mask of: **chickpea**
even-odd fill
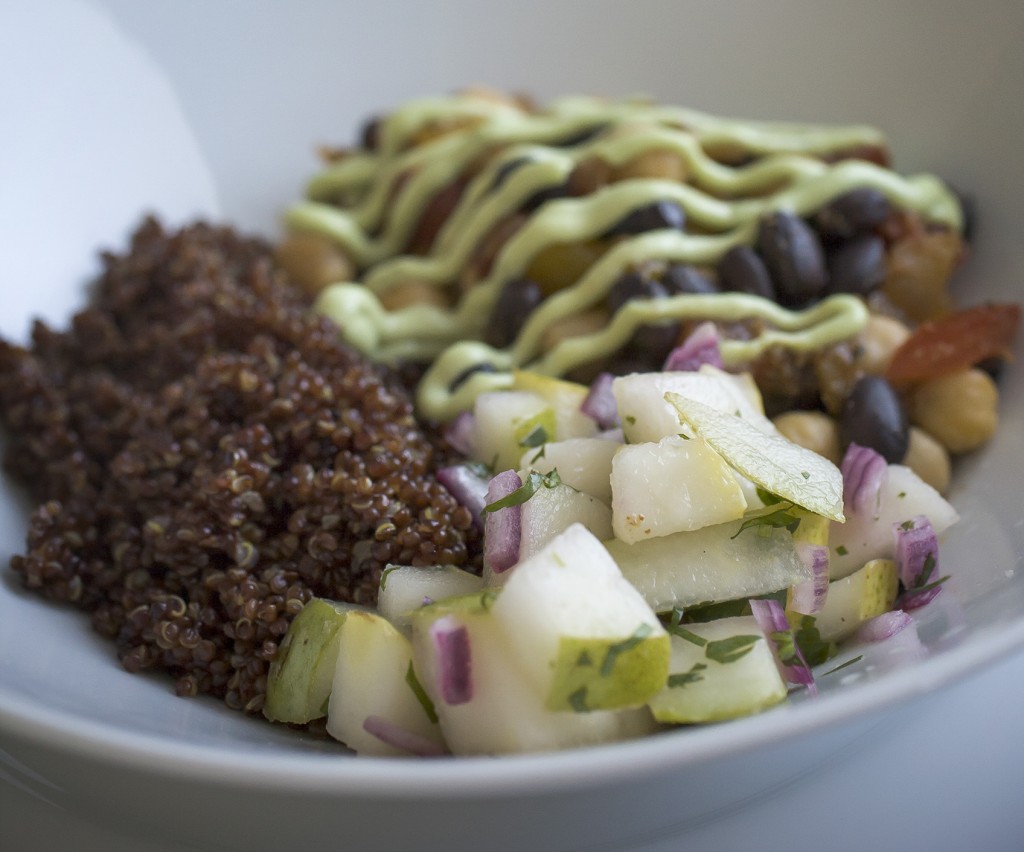
[[[806,411],[794,410],[778,415],[773,422],[780,433],[791,441],[823,456],[838,465],[842,459],[842,453],[837,422],[826,413],[819,411]]]
[[[884,374],[895,352],[910,336],[910,332],[906,325],[895,319],[884,315],[872,314],[868,319],[867,324],[857,337],[859,351],[857,361],[859,367],[872,374],[879,375]]]
[[[605,160],[595,156],[591,156],[583,159],[576,164],[568,178],[568,189],[571,195],[578,197],[588,195],[603,187],[610,181],[612,169]]]
[[[689,168],[685,160],[675,151],[663,149],[654,149],[641,153],[614,169],[612,179],[616,181],[639,178],[653,178],[681,182],[685,182],[689,176]]]
[[[981,370],[972,368],[931,379],[918,386],[911,396],[908,407],[912,424],[920,427],[933,436],[952,454],[966,453],[981,446],[991,438],[998,426],[998,389],[989,375]]]
[[[944,447],[934,438],[919,427],[912,426],[909,431],[909,442],[907,452],[902,463],[910,468],[923,480],[941,493],[945,493],[949,485],[951,473],[951,467],[949,455]]]
[[[390,311],[397,311],[415,305],[430,305],[440,308],[447,309],[450,305],[448,296],[445,287],[433,284],[428,281],[416,279],[410,279],[387,289],[379,295],[379,300],[384,308]]]
[[[275,249],[275,261],[287,274],[293,284],[308,295],[315,296],[328,284],[353,280],[356,273],[355,266],[342,249],[328,237],[314,232],[295,232],[286,237]]]
[[[605,310],[595,308],[567,316],[553,323],[543,332],[541,344],[544,352],[549,352],[566,339],[596,332],[602,329],[607,325],[609,317]]]

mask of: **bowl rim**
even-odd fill
[[[672,730],[633,740],[566,750],[518,755],[423,758],[360,758],[347,754],[242,754],[228,748],[190,743],[156,735],[130,732],[110,724],[80,719],[70,712],[42,707],[0,685],[0,739],[10,735],[88,763],[97,763],[158,777],[185,780],[201,777],[205,783],[254,790],[395,800],[412,797],[429,800],[554,792],[571,783],[576,790],[599,786],[612,778],[618,785],[631,778],[673,771],[812,734],[867,715],[884,711],[984,670],[1024,646],[1024,617],[1007,624],[989,627],[911,666],[886,672],[865,683],[849,685],[807,701],[783,704],[764,713],[724,723]]]

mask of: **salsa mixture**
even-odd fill
[[[114,639],[126,670],[166,669],[180,695],[215,694],[233,708],[327,731],[359,753],[385,755],[494,753],[564,748],[756,713],[806,688],[840,643],[877,641],[914,627],[912,613],[942,591],[938,538],[958,517],[944,497],[954,456],[980,448],[998,428],[998,379],[1020,322],[1016,304],[954,306],[949,282],[970,247],[970,206],[937,177],[897,175],[878,130],[737,121],[647,102],[570,98],[546,106],[484,89],[414,102],[366,124],[357,146],[323,150],[325,165],[287,215],[288,234],[275,246],[201,223],[172,234],[145,220],[124,256],[108,255],[89,304],[62,333],[36,323],[30,347],[0,341],[0,415],[8,435],[7,466],[36,500],[25,550],[11,564],[26,586],[89,611],[96,630]]]

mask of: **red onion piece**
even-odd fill
[[[462,411],[445,427],[444,436],[448,443],[458,452],[465,456],[471,455],[472,445],[472,438],[475,426],[475,419],[470,411]]]
[[[704,364],[709,364],[720,369],[725,369],[719,346],[719,335],[713,322],[703,322],[697,326],[684,342],[670,352],[663,367],[663,371],[697,371]]]
[[[446,753],[442,746],[436,742],[406,729],[380,716],[370,715],[364,720],[363,729],[368,733],[386,744],[415,756],[425,757],[442,756]]]
[[[589,392],[580,407],[581,412],[595,420],[599,427],[604,430],[611,429],[619,425],[617,404],[612,393],[612,384],[615,377],[610,373],[601,373],[593,380]]]
[[[806,542],[796,542],[796,552],[802,563],[810,568],[812,575],[811,579],[797,583],[792,588],[790,607],[796,612],[807,615],[819,613],[827,598],[829,582],[829,552],[827,547]]]
[[[883,456],[870,448],[851,443],[842,459],[841,470],[844,487],[844,511],[848,514],[864,516],[876,510],[879,502],[879,494],[888,472],[888,466]]]
[[[941,592],[941,585],[935,585],[925,588],[939,579],[939,551],[936,533],[927,517],[920,515],[907,522],[893,525],[895,540],[896,562],[899,570],[900,580],[905,590],[898,601],[904,609],[914,609],[926,605]]]
[[[782,658],[778,641],[772,637],[775,633],[792,633],[782,605],[776,600],[751,599],[749,602],[753,616],[766,635],[780,672],[786,681],[806,686],[809,693],[816,694],[817,690],[813,674],[798,646],[793,642],[793,655],[787,659]]]
[[[449,705],[456,705],[469,702],[473,696],[472,667],[470,643],[468,629],[452,616],[444,616],[433,623],[428,630],[437,654],[440,697]]]
[[[484,529],[484,523],[482,511],[487,502],[488,481],[476,473],[470,466],[461,464],[438,469],[436,476],[439,482],[449,491],[459,504],[469,509],[472,514],[474,523],[478,529]]]
[[[515,565],[519,559],[522,526],[520,505],[515,505],[489,512],[484,516],[484,563],[495,573],[503,573]],[[485,499],[487,505],[505,497],[515,491],[523,485],[522,480],[515,471],[509,470],[498,474],[489,481]]]
[[[909,625],[913,623],[913,618],[905,611],[897,609],[882,614],[869,620],[859,627],[852,637],[855,642],[875,642],[890,638],[898,633]]]

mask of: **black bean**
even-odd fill
[[[484,339],[487,344],[497,348],[505,348],[513,342],[532,311],[539,305],[543,298],[543,293],[538,283],[530,279],[522,278],[511,280],[505,284],[496,302],[484,334]]]
[[[675,322],[663,322],[639,326],[619,357],[638,364],[644,364],[648,370],[659,369],[678,339],[679,333],[679,324]],[[630,301],[665,298],[669,293],[660,281],[637,272],[630,272],[620,276],[612,286],[607,297],[607,304],[610,311],[614,314]]]
[[[559,141],[550,144],[559,147],[573,147],[589,141],[597,136],[605,129],[606,125],[602,124],[598,124],[590,127],[586,127]]]
[[[653,230],[670,228],[677,230],[682,230],[685,224],[686,215],[682,207],[675,202],[662,200],[648,204],[635,209],[628,214],[609,230],[607,236],[631,235]]]
[[[377,115],[366,120],[360,131],[360,143],[362,148],[368,151],[373,151],[377,149],[380,141],[381,118]]]
[[[874,234],[863,234],[841,245],[829,254],[828,260],[829,278],[829,290],[833,293],[852,293],[865,296],[884,282],[886,272],[884,239]]]
[[[880,376],[867,375],[857,381],[843,405],[839,422],[841,444],[844,450],[851,442],[871,448],[879,453],[890,463],[900,463],[905,456],[908,444],[909,427],[906,412],[899,396],[890,384]]]
[[[448,388],[450,393],[454,393],[460,387],[473,375],[480,373],[493,373],[498,370],[494,365],[487,363],[481,363],[470,366],[459,373],[450,381]]]
[[[613,314],[629,301],[636,299],[664,298],[667,294],[666,289],[656,280],[637,272],[629,272],[622,275],[614,282],[607,295],[607,306]]]
[[[779,303],[788,306],[801,306],[821,296],[827,284],[827,273],[822,245],[817,235],[803,219],[788,211],[777,211],[763,218],[760,223],[758,234],[758,249],[774,283]]]
[[[721,259],[718,266],[719,282],[722,290],[747,293],[763,297],[774,301],[776,297],[775,287],[763,261],[757,253],[748,246],[742,245],[731,248]]]
[[[662,279],[662,284],[669,295],[690,294],[709,294],[718,292],[718,287],[711,277],[694,266],[683,264],[672,264],[666,271]]]
[[[878,190],[868,187],[861,187],[842,194],[818,211],[814,218],[815,227],[823,237],[831,238],[848,239],[861,233],[873,230],[881,226],[891,214],[891,206],[885,195]]]
[[[490,189],[494,191],[498,190],[515,171],[522,166],[531,161],[531,157],[523,156],[509,160],[501,165],[496,171],[492,181]]]
[[[546,187],[537,191],[527,199],[523,206],[524,212],[533,212],[549,200],[564,198],[570,195],[569,188],[566,182],[552,186]]]

